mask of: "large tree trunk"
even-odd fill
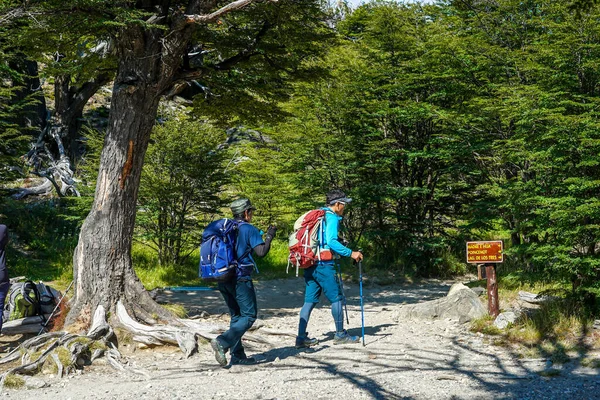
[[[156,317],[169,320],[172,316],[152,300],[143,287],[132,268],[131,247],[139,185],[144,157],[157,112],[160,94],[168,82],[174,68],[170,63],[176,63],[176,57],[169,57],[172,53],[165,55],[161,37],[164,31],[130,27],[116,41],[119,62],[117,76],[114,84],[108,128],[102,153],[93,206],[83,225],[74,257],[74,272],[76,300],[68,318],[68,323],[83,315],[89,315],[100,304],[114,313],[116,304],[120,300],[130,312],[140,319],[148,321]]]
[[[189,16],[190,13],[208,13],[216,4],[211,1],[192,1],[186,11],[187,15],[164,6],[160,15],[170,15],[168,28],[163,29],[134,24],[123,29],[115,40],[115,44],[118,67],[112,95],[109,124],[101,157],[94,202],[91,210],[83,225],[74,257],[75,300],[66,322],[71,323],[80,316],[88,319],[99,304],[114,315],[119,301],[138,319],[149,321],[158,317],[172,322],[175,318],[151,299],[134,272],[131,257],[131,246],[136,213],[138,191],[144,157],[157,112],[160,97],[172,86],[189,44],[195,24],[204,24],[214,22],[222,15],[247,6],[254,0],[237,0],[209,14]],[[157,23],[162,17],[148,19]]]

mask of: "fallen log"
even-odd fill
[[[39,333],[42,329],[44,323],[49,316],[49,314],[45,314],[44,317],[40,316],[36,316],[28,317],[12,320],[10,320],[3,324],[2,333],[6,335],[29,334],[35,334]]]

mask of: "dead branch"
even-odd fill
[[[208,23],[216,21],[220,17],[229,13],[233,11],[241,9],[247,6],[252,3],[257,2],[256,0],[237,0],[226,5],[222,7],[218,10],[212,13],[204,15],[186,15],[186,21],[188,24],[195,23]],[[278,0],[267,0],[272,2],[276,2]]]
[[[55,188],[59,196],[80,196],[79,192],[76,187],[73,177],[73,172],[69,158],[66,154],[64,148],[59,132],[61,128],[52,124],[52,120],[50,120],[40,134],[37,141],[26,156],[26,163],[33,167],[33,174],[45,178],[44,182],[40,185],[32,188],[24,188],[12,196],[14,199],[21,199],[30,195],[37,194],[37,195],[50,193],[52,187]],[[58,161],[51,153],[45,140],[47,136],[55,142],[58,147],[59,155]]]

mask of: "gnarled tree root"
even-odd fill
[[[167,344],[178,345],[187,358],[197,350],[198,338],[202,338],[210,341],[228,328],[223,325],[201,323],[196,320],[186,319],[178,319],[173,322],[179,326],[157,324],[153,325],[145,325],[138,322],[131,318],[123,304],[120,301],[117,305],[116,312],[119,323],[127,330],[134,334],[133,340],[148,346],[155,346]],[[246,341],[256,344],[269,345],[272,343],[257,335],[248,333],[243,336]]]
[[[55,364],[57,376],[62,376],[82,367],[102,355],[106,356],[108,363],[116,368],[123,368],[119,360],[120,354],[111,340],[115,334],[104,318],[106,314],[103,307],[99,306],[95,313],[92,325],[87,335],[80,335],[64,332],[52,332],[37,336],[27,340],[0,360],[0,365],[16,361],[20,359],[21,365],[11,368],[0,375],[0,388],[2,388],[7,377],[11,375],[32,375],[41,370],[44,365]]]
[[[87,334],[81,335],[65,332],[52,332],[43,334],[27,340],[0,360],[1,365],[21,360],[21,365],[11,368],[0,375],[0,391],[9,375],[32,375],[41,370],[43,366],[55,367],[56,375],[61,377],[83,367],[104,356],[110,366],[118,370],[123,371],[127,370],[137,374],[148,376],[147,372],[125,367],[121,361],[121,355],[113,342],[114,332],[106,320],[106,312],[103,306],[98,306],[94,314],[91,326]],[[133,334],[133,340],[149,346],[169,344],[178,345],[187,358],[197,350],[199,337],[210,341],[228,328],[224,325],[208,324],[189,319],[178,319],[173,322],[179,326],[169,325],[147,325],[137,322],[131,317],[122,303],[118,302],[116,308],[117,323]],[[250,347],[254,345],[273,346],[267,339],[252,333],[247,333],[244,337]],[[283,334],[280,332],[261,329],[262,334]],[[254,330],[262,328],[258,323]]]

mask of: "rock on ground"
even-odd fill
[[[486,310],[483,306],[476,293],[466,286],[461,283],[456,283],[450,289],[445,297],[438,299],[410,305],[403,307],[400,313],[401,317],[409,319],[421,319],[448,318],[463,323],[483,316],[487,314]]]

